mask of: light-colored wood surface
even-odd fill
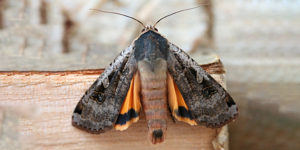
[[[183,149],[187,150],[191,149],[202,149],[209,150],[213,149],[213,145],[219,149],[226,147],[227,137],[227,127],[223,128],[218,138],[218,130],[199,126],[193,126],[180,122],[174,123],[170,118],[167,124],[168,126],[166,139],[163,144],[153,145],[149,142],[147,135],[147,125],[143,116],[138,122],[132,125],[126,130],[121,132],[113,130],[99,135],[93,135],[75,128],[71,124],[71,118],[73,110],[75,106],[85,91],[95,80],[103,70],[87,70],[83,71],[47,72],[0,72],[0,149],[96,149],[106,150],[121,149],[161,149],[168,150]],[[203,65],[206,70],[212,74],[215,79],[224,85],[223,74],[223,68],[219,61],[211,64]]]

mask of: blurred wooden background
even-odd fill
[[[300,47],[299,43],[300,35],[299,25],[300,21],[300,0],[264,0],[260,1],[254,0],[245,1],[237,0],[218,1],[214,0],[150,0],[21,0],[0,0],[0,71],[23,70],[42,70],[46,71],[90,69],[103,68],[140,33],[141,27],[132,20],[118,16],[93,12],[87,9],[96,8],[120,12],[136,17],[147,23],[151,24],[161,17],[171,12],[184,8],[193,7],[202,3],[210,4],[198,9],[173,16],[163,21],[157,26],[159,31],[171,41],[190,53],[201,63],[205,63],[216,54],[220,56],[227,70],[226,78],[228,85],[228,89],[239,105],[241,114],[238,120],[229,127],[230,135],[230,146],[232,150],[249,149],[300,149],[300,145],[297,141],[300,137],[300,100]]]

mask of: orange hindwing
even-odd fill
[[[133,123],[138,121],[139,119],[139,113],[141,108],[140,95],[139,96],[140,90],[140,80],[138,72],[137,74],[136,72],[133,78],[132,78],[130,87],[127,93],[127,95],[125,99],[121,108],[120,113],[114,127],[115,127],[116,130],[125,130]]]
[[[174,118],[178,119],[177,120],[185,122],[191,125],[197,125],[196,121],[192,119],[190,112],[178,88],[171,75],[168,73],[167,81],[168,83],[168,101],[171,112]]]

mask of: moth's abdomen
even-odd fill
[[[165,81],[161,81],[163,80],[159,81],[149,81],[152,82],[160,82],[161,86],[163,86],[164,87],[149,89],[151,88],[145,88],[143,85],[148,84],[147,82],[143,82],[142,80],[142,90],[141,91],[143,108],[145,113],[146,117],[147,120],[164,119],[166,119],[167,115],[167,104],[166,100],[167,98],[166,92],[167,94]]]
[[[166,62],[162,59],[157,59],[156,61],[152,62],[152,64],[146,61],[141,61],[138,63],[141,83],[141,90],[142,104],[145,115],[148,125],[150,138],[153,144],[159,143],[163,142],[165,136],[166,126],[166,122],[168,114],[167,103],[167,81]]]

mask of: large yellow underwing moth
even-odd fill
[[[125,16],[133,19],[145,26],[141,33],[128,48],[121,52],[119,56],[112,62],[85,93],[75,108],[72,118],[72,124],[76,127],[83,129],[91,133],[101,133],[112,128],[119,130],[125,130],[134,122],[138,121],[141,110],[142,108],[145,115],[148,126],[150,140],[154,144],[163,142],[165,138],[165,133],[167,129],[166,121],[169,109],[174,118],[192,125],[204,125],[211,128],[219,128],[236,118],[238,114],[238,110],[236,105],[232,98],[220,84],[218,83],[193,60],[189,55],[162,36],[155,27],[158,22],[166,17],[179,12],[178,11],[160,19],[152,26],[146,26],[138,20],[129,16],[113,12],[108,12]]]

